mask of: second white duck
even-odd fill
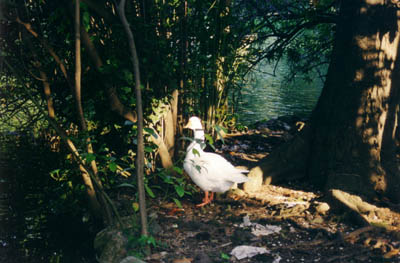
[[[194,116],[190,118],[188,124],[183,128],[188,128],[194,130],[194,140],[188,147],[183,167],[186,172],[191,178],[195,184],[205,192],[205,196],[202,203],[197,205],[199,207],[209,204],[214,198],[214,192],[223,193],[227,191],[236,183],[242,183],[248,181],[248,177],[243,174],[249,172],[246,170],[242,170],[234,167],[231,163],[221,156],[217,154],[208,152],[204,152],[201,144],[204,144],[204,133],[200,118]],[[209,192],[211,193],[209,198]]]

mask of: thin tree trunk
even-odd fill
[[[173,129],[176,136],[177,129],[178,107],[179,96],[179,92],[176,88],[172,93],[172,99],[170,103],[171,104],[171,108],[173,121]]]
[[[170,156],[173,156],[174,152],[175,140],[175,134],[173,116],[172,111],[170,108],[166,114],[165,113],[164,120],[165,138],[164,140],[168,150]]]
[[[81,102],[81,63],[80,40],[80,35],[79,31],[80,23],[80,0],[75,0],[74,26],[75,32],[75,84],[74,89],[75,105],[77,112],[78,119],[82,130],[87,131],[86,124],[83,114],[83,110]],[[84,167],[80,164],[80,171],[81,171],[84,183],[86,186],[87,192],[93,213],[97,215],[101,214],[101,210],[94,187],[89,174]]]
[[[75,105],[77,112],[78,119],[82,130],[86,131],[87,129],[86,122],[84,116],[83,109],[81,101],[81,50],[80,27],[80,0],[75,0],[74,26],[75,32],[75,90],[74,88],[75,94]]]
[[[146,202],[145,198],[144,181],[144,151],[143,128],[143,114],[142,109],[141,86],[140,77],[139,62],[138,58],[133,34],[131,30],[128,22],[125,15],[125,0],[121,0],[117,8],[120,19],[128,38],[129,49],[131,56],[131,61],[133,65],[133,70],[135,78],[136,107],[136,109],[138,115],[137,128],[138,126],[137,144],[136,167],[138,185],[139,197],[140,213],[142,230],[141,232],[143,236],[148,236],[147,219]]]
[[[82,131],[86,133],[88,131],[82,105],[81,92],[81,52],[80,23],[80,0],[75,0],[74,24],[75,34],[75,84],[74,88],[75,96],[75,104],[80,125]],[[107,202],[102,195],[98,196],[94,187],[90,176],[84,168],[81,165],[80,168],[89,196],[93,197],[89,200],[92,204],[92,208],[95,210],[94,213],[97,214],[105,220],[108,224],[112,224],[112,218],[110,210]],[[93,174],[94,180],[96,180],[98,186],[102,189],[102,184],[98,177],[98,171],[96,163],[93,159],[90,163]],[[86,141],[87,152],[93,155],[93,148],[89,136]],[[103,205],[103,209],[102,210],[100,204],[97,199],[100,198]]]
[[[178,126],[177,132],[178,136],[183,136],[183,123],[187,117],[181,110],[189,104],[189,98],[186,94],[187,76],[187,54],[188,50],[187,29],[187,12],[188,4],[186,0],[183,0],[181,4],[179,13],[180,15],[179,19],[181,20],[180,27],[180,44],[179,61],[180,65],[179,74],[179,87],[178,91],[180,95],[177,102],[179,106],[178,107],[179,111],[177,114],[177,120],[182,123]],[[178,141],[179,145],[178,144],[176,148],[176,152],[184,147],[184,141]]]

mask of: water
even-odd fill
[[[239,117],[239,122],[245,125],[248,125],[263,120],[268,120],[274,117],[289,115],[295,115],[301,117],[308,117],[316,104],[323,86],[323,81],[316,75],[311,82],[304,81],[301,76],[297,76],[293,82],[288,83],[284,78],[288,71],[287,65],[283,62],[278,65],[274,76],[259,72],[273,72],[273,65],[264,63],[257,67],[257,72],[252,72],[247,79],[248,83],[242,87],[242,97],[239,103],[237,112]]]

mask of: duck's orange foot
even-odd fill
[[[200,204],[197,204],[196,207],[202,207],[212,202],[211,201],[211,200],[206,201],[208,202],[204,202]]]
[[[205,195],[202,201],[203,201],[201,204],[197,204],[196,207],[202,207],[210,203],[212,202],[210,201],[212,201],[214,197],[214,193],[212,192],[210,197],[209,199],[208,191],[205,191]]]

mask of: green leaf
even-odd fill
[[[213,145],[214,141],[212,137],[213,136],[208,135],[210,134],[206,134],[204,135],[207,140],[209,144]]]
[[[117,169],[117,164],[114,162],[110,162],[108,166],[111,172],[115,172]]]
[[[229,255],[225,254],[226,253],[221,253],[221,258],[227,260],[231,259],[230,258]]]
[[[133,202],[132,205],[133,210],[136,212],[139,210],[139,204],[137,202]]]
[[[151,189],[146,183],[145,185],[145,189],[148,194],[151,198],[155,198],[155,195]]]
[[[181,175],[183,174],[183,170],[179,167],[175,166],[173,168],[174,171]]]
[[[174,198],[173,199],[175,203],[179,208],[183,208],[181,203],[178,199]]]
[[[133,73],[127,70],[124,70],[123,72],[125,81],[129,83],[133,82]]]
[[[152,153],[154,149],[152,148],[154,147],[146,146],[145,145],[144,150],[145,152]]]
[[[122,89],[124,92],[129,94],[131,91],[132,90],[131,87],[122,87]]]
[[[200,155],[199,151],[193,148],[192,151],[194,155],[196,155],[200,156]]]
[[[85,157],[86,161],[90,163],[91,162],[95,160],[96,160],[96,156],[95,155],[91,153],[87,153]]]
[[[185,192],[183,187],[180,185],[175,185],[175,189],[179,197],[183,197]]]
[[[158,136],[152,128],[144,128],[143,130],[148,133],[152,135],[153,137],[157,139],[158,137]]]
[[[88,12],[86,11],[84,12],[83,13],[82,18],[82,22],[87,32],[88,30],[89,32],[90,26],[90,16]]]
[[[225,143],[221,132],[222,131],[226,134],[228,132],[226,128],[225,128],[221,126],[217,125],[216,124],[215,129],[223,143]]]
[[[50,176],[55,180],[59,180],[59,175],[60,169],[55,169],[57,170],[54,170],[50,172]]]
[[[166,183],[171,184],[173,184],[173,182],[170,176],[166,176],[163,181]]]
[[[216,149],[213,144],[214,142],[213,138],[211,138],[213,137],[207,134],[205,134],[205,138],[207,139],[208,143],[213,150],[215,151]],[[206,145],[205,144],[204,142],[201,142],[201,144],[204,144],[204,148],[203,145],[201,145],[203,149],[204,149]]]

